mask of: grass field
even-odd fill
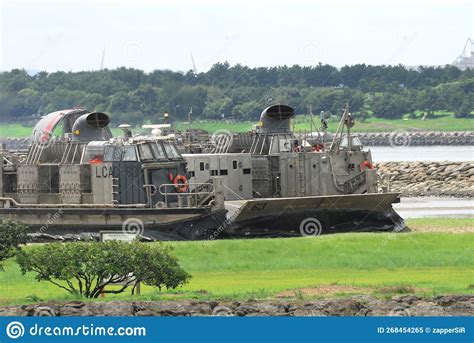
[[[309,298],[320,297],[318,287],[335,290],[328,295],[337,296],[351,293],[360,293],[387,296],[399,293],[416,293],[426,295],[474,292],[474,235],[470,233],[451,233],[441,232],[419,233],[415,232],[398,234],[348,234],[330,235],[312,238],[240,240],[227,240],[203,242],[174,242],[175,252],[184,268],[193,276],[189,284],[179,290],[159,292],[155,288],[143,287],[142,300],[154,299],[187,298],[206,299],[229,298],[237,299],[260,298],[270,298],[283,296],[279,293],[290,289],[290,293],[299,294],[297,289],[308,288],[316,290],[312,295],[302,295]],[[74,298],[58,288],[46,282],[36,283],[33,273],[22,276],[15,262],[9,259],[4,272],[0,272],[0,305],[41,300],[65,300]],[[104,300],[119,299],[136,299],[127,294],[109,296]],[[444,222],[439,227],[451,227]],[[408,225],[416,226],[416,220]]]
[[[22,126],[21,124],[1,124],[0,127],[0,137],[18,138],[23,137],[27,137],[31,135],[33,127]]]
[[[354,132],[382,132],[398,130],[428,130],[451,131],[465,131],[474,130],[474,119],[470,118],[455,118],[451,115],[443,114],[438,114],[435,118],[426,120],[416,119],[409,119],[391,120],[375,118],[368,118],[365,122],[361,122],[356,119],[356,124],[353,129]],[[211,132],[224,129],[234,132],[244,132],[249,130],[258,122],[238,122],[230,120],[223,120],[221,121],[200,121],[192,123],[192,127],[203,129]],[[310,131],[311,128],[309,116],[301,115],[297,115],[292,122],[296,131]],[[337,117],[333,117],[328,123],[328,127],[329,131],[334,132],[337,128],[339,122]],[[181,123],[175,124],[178,129],[188,128]],[[315,125],[320,126],[318,118],[314,118]],[[315,130],[313,125],[313,131]]]
[[[381,132],[397,130],[428,130],[451,131],[465,131],[474,130],[474,119],[458,118],[454,118],[451,114],[439,113],[432,119],[423,120],[419,119],[392,120],[373,118],[368,118],[365,122],[361,122],[356,119],[356,124],[352,131],[356,132]],[[228,130],[232,132],[245,132],[251,129],[258,122],[228,120],[210,121],[198,120],[191,124],[191,128],[200,128],[212,133],[218,130]],[[0,137],[10,137],[14,138],[27,137],[31,134],[32,127],[27,127],[20,124],[0,124]],[[309,115],[299,115],[293,120],[295,131],[309,131],[311,128]],[[334,132],[338,124],[338,118],[334,117],[329,120],[329,131]],[[189,126],[185,125],[181,122],[175,122],[174,127],[179,130],[187,129]],[[113,128],[114,135],[121,135],[121,129]],[[319,119],[315,117],[314,122],[319,127]],[[117,126],[119,123],[113,123],[112,127]]]

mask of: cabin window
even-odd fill
[[[211,170],[211,176],[217,176],[218,174],[218,170]]]
[[[232,164],[233,162],[233,169],[237,169],[238,168],[238,164],[236,160],[233,160]]]
[[[113,157],[113,161],[121,161],[123,150],[121,147],[116,147],[114,150]]]
[[[110,147],[106,147],[105,150],[104,161],[121,161],[122,157],[122,151],[123,153],[122,147],[118,147],[108,146]]]
[[[195,176],[195,172],[193,171],[189,171],[188,174],[189,178],[191,178]]]
[[[151,147],[147,144],[141,144],[137,147],[139,148],[140,157],[142,161],[153,160],[153,155]]]
[[[166,155],[163,148],[161,144],[157,142],[153,143],[150,144],[150,145],[152,149],[154,156],[157,160],[161,160],[166,159]]]
[[[228,170],[226,169],[222,169],[224,170],[220,170],[220,175],[228,175]]]
[[[164,147],[166,152],[166,155],[171,159],[176,159],[180,158],[180,155],[175,146],[170,143],[164,143]]]
[[[204,162],[200,162],[200,169],[199,167],[200,171],[204,171],[205,169],[204,164],[205,166]]]
[[[251,169],[250,168],[247,168],[243,169],[243,174],[247,174],[245,175],[251,174]]]
[[[112,147],[107,147],[105,148],[104,157],[104,161],[111,161],[113,160],[113,156],[114,148]]]
[[[122,161],[137,161],[135,146],[126,146],[124,150]]]
[[[17,192],[17,175],[15,174],[4,174],[3,177],[3,189],[5,193],[12,193]]]

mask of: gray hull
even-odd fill
[[[315,236],[319,235],[344,232],[398,232],[405,229],[404,220],[392,209],[392,204],[399,201],[398,193],[320,196],[292,198],[275,198],[234,201],[227,202],[229,213],[226,218],[227,209],[213,210],[202,208],[152,209],[148,208],[110,208],[102,209],[78,208],[0,208],[0,218],[18,220],[29,226],[29,232],[40,241],[51,239],[77,238],[87,233],[98,239],[100,231],[113,231],[136,232],[145,237],[155,240],[198,240],[247,237]]]
[[[0,212],[0,218],[20,221],[28,226],[29,235],[40,241],[50,239],[64,239],[65,235],[71,239],[76,239],[89,233],[93,238],[98,238],[101,231],[120,231],[139,234],[144,237],[154,240],[200,240],[209,238],[222,224],[226,218],[226,209],[213,210],[202,208],[153,209],[145,208],[140,209],[128,208],[91,209],[86,208],[1,208]]]
[[[402,231],[405,227],[404,220],[392,209],[392,204],[399,201],[399,193],[386,193],[382,194],[373,194],[321,196],[294,198],[278,198],[251,200],[246,200],[238,202],[230,202],[237,208],[240,202],[241,207],[230,214],[232,222],[227,232],[230,236],[306,236],[344,232],[372,232],[376,231],[395,232]]]

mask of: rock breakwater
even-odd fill
[[[0,316],[474,316],[474,295],[448,295],[426,298],[414,295],[400,295],[394,296],[389,299],[381,299],[368,295],[359,295],[342,298],[308,301],[260,301],[256,300],[240,301],[199,301],[185,300],[163,301],[135,301],[85,302],[77,301],[61,303],[46,303],[30,305],[0,307]]]
[[[383,180],[389,180],[391,191],[402,193],[402,196],[433,196],[456,197],[470,197],[474,196],[474,162],[386,162],[377,164],[376,165],[379,174]]]

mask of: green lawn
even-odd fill
[[[22,126],[21,124],[0,124],[0,137],[7,137],[12,138],[27,137],[31,135],[32,131],[33,128],[31,127]]]
[[[428,130],[451,131],[467,131],[474,130],[474,118],[455,118],[449,114],[437,114],[434,118],[425,120],[417,119],[409,119],[391,120],[375,118],[369,118],[364,122],[359,122],[356,116],[356,124],[353,129],[354,132],[383,132],[397,130]],[[249,130],[258,122],[238,122],[231,120],[223,120],[219,121],[199,121],[192,123],[191,127],[203,129],[209,131],[210,133],[224,129],[234,132],[244,132]],[[298,115],[293,120],[295,131],[309,131],[311,128],[310,121],[310,117],[306,115]],[[334,132],[337,128],[339,122],[337,117],[333,117],[328,123],[328,127],[329,131]],[[178,122],[175,127],[181,130],[189,127]],[[316,126],[320,126],[318,117],[314,117],[314,122]]]
[[[428,130],[451,131],[465,131],[474,130],[474,119],[470,118],[454,118],[451,114],[443,113],[439,113],[432,119],[422,120],[420,119],[392,120],[373,118],[368,118],[365,122],[361,122],[356,118],[356,124],[352,131],[356,132],[380,132],[398,130]],[[197,120],[191,124],[191,128],[198,128],[206,130],[211,133],[224,129],[233,132],[245,132],[251,129],[258,122],[227,120],[218,120],[214,121],[208,120]],[[0,137],[28,137],[31,133],[33,127],[25,127],[20,124],[0,124]],[[311,130],[310,117],[306,115],[297,115],[293,121],[294,127],[296,131]],[[329,131],[334,132],[338,124],[338,118],[332,117],[329,121]],[[190,125],[186,125],[181,122],[176,122],[174,125],[175,129],[180,130],[187,129]],[[113,128],[114,135],[121,135],[121,129]],[[318,117],[314,117],[314,121],[317,126],[320,126]]]
[[[177,291],[159,293],[156,289],[144,287],[141,299],[186,298],[210,299],[221,298],[233,298],[237,299],[274,297],[280,291],[307,287],[330,286],[352,286],[360,288],[360,293],[383,295],[406,292],[413,292],[427,295],[457,293],[473,293],[474,275],[474,235],[470,233],[436,233],[369,234],[342,234],[308,238],[203,241],[199,242],[171,242],[182,265],[193,277],[189,284]],[[36,299],[51,300],[73,299],[67,293],[45,282],[37,283],[32,273],[23,277],[13,260],[8,260],[4,273],[0,271],[0,304],[23,303]],[[132,299],[129,295],[108,296],[105,300],[116,299]]]

